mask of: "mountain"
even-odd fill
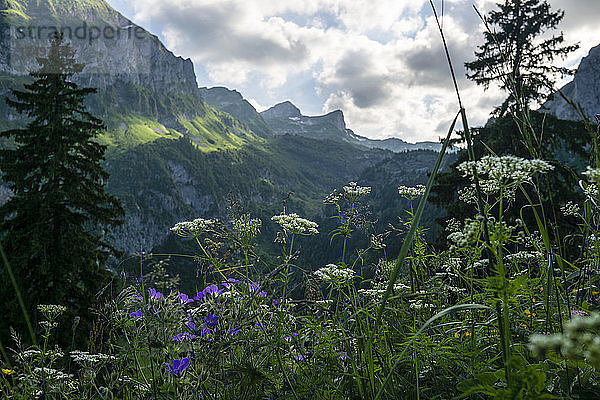
[[[121,150],[161,138],[174,139],[186,137],[205,150],[234,148],[256,139],[252,131],[222,112],[216,110],[205,103],[199,90],[191,60],[178,57],[164,47],[158,38],[136,25],[109,6],[104,0],[63,0],[59,1],[39,0],[4,1],[0,13],[0,96],[5,97],[11,83],[26,83],[29,78],[27,74],[38,67],[36,56],[43,54],[54,31],[59,30],[77,54],[77,60],[85,65],[83,72],[75,77],[75,82],[83,86],[99,88],[99,94],[89,99],[89,108],[105,121],[108,129],[102,141]],[[0,108],[0,124],[11,127],[20,118],[1,101]]]
[[[352,130],[347,128],[343,112],[339,110],[320,116],[303,116],[300,109],[290,102],[286,101],[276,105],[261,113],[263,118],[271,129],[278,135],[295,135],[317,139],[327,138],[336,141],[340,141],[354,145],[361,150],[374,149],[382,149],[398,153],[413,150],[440,150],[442,145],[435,142],[424,142],[412,144],[397,138],[392,138],[381,140],[375,140],[357,135]]]
[[[396,172],[406,184],[423,184],[427,178],[427,168],[414,169],[414,165],[433,165],[434,152],[413,153],[408,157],[390,152],[419,148],[396,139],[373,141],[356,135],[348,129],[341,110],[319,117],[306,117],[291,103],[277,106],[261,114],[238,92],[225,88],[199,88],[191,61],[174,55],[158,39],[117,12],[102,0],[9,0],[0,4],[0,98],[9,95],[11,88],[21,89],[23,84],[32,81],[27,74],[38,67],[34,56],[44,54],[52,28],[63,31],[67,42],[76,50],[77,60],[86,66],[74,79],[78,84],[100,89],[87,100],[90,111],[104,120],[107,130],[99,140],[108,146],[104,168],[111,174],[106,189],[121,200],[127,213],[124,226],[110,233],[110,242],[128,254],[156,249],[171,253],[182,244],[168,231],[175,223],[200,217],[228,219],[228,203],[233,200],[242,209],[264,219],[262,250],[271,250],[275,226],[266,221],[281,211],[284,199],[288,210],[321,221],[324,217],[322,199],[334,189],[367,176],[364,172],[396,156]],[[26,121],[0,101],[0,129],[23,126]],[[327,255],[323,253],[308,252],[307,266],[321,262]],[[377,206],[378,211],[402,200],[393,196]],[[0,201],[5,201],[12,193],[0,184]]]
[[[229,114],[245,124],[254,132],[264,137],[271,137],[273,133],[262,117],[257,111],[239,92],[222,87],[216,87],[210,88],[202,87],[200,92],[205,102],[213,107]]]
[[[600,44],[590,50],[588,56],[583,58],[572,81],[563,87],[560,92],[565,96],[581,107],[585,115],[593,121],[595,115],[600,114]],[[542,106],[541,111],[549,113],[561,119],[568,120],[582,120],[581,116],[573,108],[559,93],[556,93]]]

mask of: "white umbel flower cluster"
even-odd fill
[[[208,230],[213,227],[218,221],[213,219],[207,219],[199,218],[192,221],[182,222],[178,223],[173,227],[169,230],[181,237],[198,237],[202,233]]]
[[[292,214],[283,214],[278,216],[274,216],[270,219],[275,222],[279,224],[285,231],[289,233],[301,235],[305,235],[309,236],[318,234],[318,224],[303,218],[294,213]]]
[[[399,195],[403,196],[409,200],[413,200],[416,198],[424,195],[426,191],[426,187],[422,185],[418,185],[414,187],[412,187],[400,186],[398,189]]]
[[[338,266],[334,264],[328,264],[328,265],[316,271],[315,274],[318,278],[325,282],[333,284],[344,285],[354,277],[354,271],[349,268],[345,268]]]
[[[588,166],[586,171],[582,174],[587,176],[589,181],[594,182],[600,182],[600,169],[598,169],[592,168]]]
[[[529,160],[513,156],[486,156],[477,161],[470,161],[462,163],[458,166],[458,170],[466,177],[474,178],[474,170],[482,180],[482,185],[487,185],[491,187],[503,187],[528,181],[535,173],[544,173],[552,170],[555,168],[545,161],[537,159]]]
[[[596,367],[600,367],[600,336],[589,333],[600,329],[600,313],[595,313],[589,316],[579,316],[572,319],[564,325],[564,334],[550,335],[531,335],[529,342],[529,349],[539,358],[544,358],[547,352],[551,350],[559,353],[567,359],[574,360],[584,360]]]
[[[44,377],[51,380],[58,381],[67,380],[73,378],[73,374],[67,374],[61,371],[51,368],[41,367],[37,367],[33,370],[33,374],[38,377]]]
[[[37,306],[38,311],[40,311],[48,320],[52,320],[54,319],[66,311],[66,307],[61,305],[44,305],[42,304]]]
[[[580,212],[580,208],[579,205],[569,201],[567,204],[561,207],[561,212],[566,216],[578,216]]]
[[[364,187],[358,186],[356,182],[350,182],[348,186],[344,186],[343,191],[344,189],[344,195],[346,199],[353,200],[357,200],[371,193],[371,187]]]
[[[71,352],[70,353],[71,358],[76,362],[84,366],[92,366],[107,362],[114,361],[116,360],[116,357],[114,356],[103,354],[91,354],[87,352],[81,351],[76,350]]]
[[[233,229],[242,237],[252,240],[260,234],[260,230],[262,225],[262,221],[257,218],[252,218],[248,215],[245,215],[240,218],[234,221],[233,222]]]

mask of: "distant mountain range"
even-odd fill
[[[378,141],[360,137],[347,128],[341,110],[319,117],[305,117],[292,103],[282,103],[261,114],[238,92],[224,88],[198,88],[192,62],[174,55],[156,37],[123,16],[101,0],[10,0],[0,4],[0,98],[9,95],[9,91],[31,81],[27,73],[38,68],[35,55],[42,55],[47,47],[52,26],[60,28],[85,68],[74,80],[82,86],[99,88],[98,94],[87,99],[90,111],[104,120],[108,130],[99,139],[108,146],[105,168],[111,175],[107,189],[121,199],[127,212],[125,224],[111,234],[111,242],[127,253],[177,246],[168,229],[179,221],[200,217],[219,217],[227,219],[227,199],[235,199],[244,210],[251,212],[267,221],[281,210],[282,201],[288,197],[287,209],[320,221],[323,216],[322,199],[332,190],[367,176],[373,178],[371,171],[379,165],[394,165],[396,171],[387,182],[377,182],[381,191],[394,189],[392,185],[425,183],[428,171],[422,165],[433,165],[436,153],[422,150],[407,155],[406,150],[439,149],[439,144],[431,143],[412,145],[397,139]],[[23,126],[26,121],[0,101],[0,129]],[[402,205],[402,199],[392,195],[377,201],[376,210],[392,210]],[[265,223],[265,249],[272,245],[273,227]],[[0,186],[0,202],[12,195],[5,186]]]
[[[65,28],[67,39],[86,69],[74,79],[79,85],[98,88],[100,93],[87,99],[90,110],[105,121],[108,131],[99,139],[109,146],[105,166],[111,176],[107,188],[123,201],[127,214],[124,226],[111,234],[112,242],[127,253],[160,248],[169,250],[177,244],[168,228],[181,221],[199,217],[227,217],[228,198],[233,199],[244,209],[266,220],[281,211],[282,201],[288,197],[286,209],[329,224],[321,200],[332,190],[353,181],[373,186],[373,211],[382,226],[395,221],[405,205],[396,192],[397,185],[424,184],[441,145],[433,142],[410,144],[396,138],[377,140],[365,138],[348,129],[342,111],[337,111],[321,116],[306,116],[292,103],[284,102],[260,113],[237,91],[221,87],[198,88],[191,60],[175,56],[158,39],[117,12],[103,0],[10,0],[0,4],[0,97],[8,96],[10,88],[20,88],[32,79],[26,75],[37,67],[34,55],[48,47],[47,37],[50,27]],[[598,112],[599,76],[597,47],[583,63],[574,83],[564,88],[591,113]],[[0,129],[23,126],[24,120],[0,101]],[[548,109],[560,117],[573,117],[557,101],[547,103]],[[274,227],[264,223],[265,249],[270,246]],[[324,249],[305,262],[324,262],[328,257]],[[5,186],[0,186],[0,202],[11,195]],[[432,224],[436,210],[430,210],[426,219]],[[587,73],[597,76],[591,84]],[[450,154],[447,163],[456,157]]]

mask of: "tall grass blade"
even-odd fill
[[[409,341],[400,355],[397,359],[378,392],[375,398],[377,400],[381,398],[385,389],[389,382],[394,371],[402,360],[407,350],[419,335],[428,330],[431,324],[437,320],[449,314],[466,310],[483,309],[492,310],[488,306],[476,304],[465,304],[461,305],[456,305],[445,309],[430,318]]]
[[[423,213],[432,186],[433,186],[445,154],[449,145],[450,139],[456,125],[458,118],[461,113],[459,112],[454,119],[449,130],[434,168],[429,178],[425,193],[421,199],[417,210],[412,221],[410,229],[405,239],[398,258],[391,273],[388,285],[376,315],[376,320],[372,334],[377,331],[379,326],[385,305],[388,300],[398,276],[400,270],[404,262]]]
[[[7,258],[2,245],[0,243],[0,252],[6,269],[9,275],[12,285],[15,290],[19,304],[29,331],[30,336],[33,344],[37,344],[37,343],[30,320],[19,288],[16,281],[12,268]]]

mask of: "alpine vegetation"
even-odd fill
[[[105,149],[96,137],[104,125],[84,110],[83,96],[94,91],[79,88],[67,79],[82,67],[74,64],[72,51],[57,37],[26,92],[14,91],[9,103],[32,118],[26,128],[2,132],[10,146],[0,151],[2,177],[14,194],[1,210],[0,255],[5,314],[0,335],[0,398],[9,400],[26,399],[220,400],[239,399],[599,399],[600,390],[600,170],[599,123],[564,121],[531,110],[532,102],[544,98],[554,75],[570,71],[547,64],[575,48],[561,45],[562,35],[537,42],[544,29],[554,28],[563,17],[543,0],[506,0],[484,18],[485,41],[467,67],[470,78],[483,85],[497,84],[508,95],[486,127],[470,129],[443,28],[431,1],[458,94],[456,113],[439,153],[429,152],[435,162],[416,183],[395,168],[407,154],[363,153],[357,158],[377,158],[361,177],[350,172],[334,185],[317,160],[297,162],[303,169],[314,163],[319,174],[290,173],[283,184],[260,161],[236,175],[233,166],[249,154],[228,147],[206,158],[204,145],[183,138],[176,148],[207,169],[201,178],[219,185],[207,165],[218,162],[232,189],[228,199],[212,202],[197,195],[193,185],[198,178],[173,161],[178,153],[169,151],[160,164],[193,214],[174,219],[163,229],[170,246],[125,257],[104,240],[123,214],[118,201],[103,191],[108,174],[100,167]],[[236,106],[223,100],[229,106],[225,127],[242,130],[266,126],[262,117],[236,121]],[[301,149],[273,156],[284,171]],[[310,125],[320,118],[282,116],[290,126]],[[67,71],[57,75],[43,72],[50,61],[57,61]],[[265,133],[257,146],[265,150],[277,139]],[[155,148],[151,144],[138,154],[140,165]],[[311,187],[316,199],[288,188]],[[449,160],[449,143],[460,143],[458,154]],[[143,207],[136,196],[145,191],[130,189],[137,208]],[[311,142],[285,137],[294,144]],[[256,186],[246,175],[258,175]],[[343,147],[344,143],[332,141],[327,145]],[[237,192],[238,187],[250,187],[247,193]],[[152,210],[157,222],[161,211]],[[150,101],[148,107],[165,107]]]

